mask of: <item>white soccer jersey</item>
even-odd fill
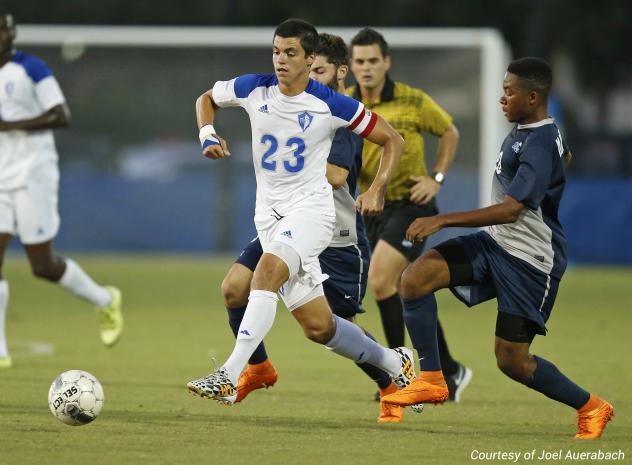
[[[65,102],[63,94],[56,80],[44,62],[36,57],[20,52],[15,52],[11,60],[0,68],[0,118],[5,121],[15,121],[34,118],[56,106]],[[24,187],[33,165],[58,160],[52,130],[25,131],[14,130],[12,131],[0,131],[0,190],[11,190]]]
[[[297,96],[289,97],[280,92],[276,76],[249,74],[227,81],[217,81],[212,90],[214,102],[221,107],[240,106],[246,110],[251,121],[253,159],[257,184],[257,194],[255,221],[257,228],[263,227],[280,216],[284,216],[294,208],[308,204],[311,199],[322,205],[316,198],[331,197],[331,187],[326,178],[326,165],[335,131],[341,127],[346,127],[363,136],[368,135],[376,124],[377,116],[364,108],[363,104],[311,79],[306,90]],[[329,202],[333,215],[333,201]]]

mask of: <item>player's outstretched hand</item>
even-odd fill
[[[443,228],[442,218],[439,216],[431,216],[429,217],[424,217],[418,218],[407,228],[406,237],[410,242],[420,241]]]
[[[441,186],[432,178],[428,176],[410,176],[410,179],[416,183],[410,188],[410,199],[413,203],[420,204],[425,204],[431,201],[439,191]]]
[[[213,159],[217,159],[224,158],[231,155],[228,149],[227,142],[222,138],[215,134],[212,135],[217,139],[217,143],[213,144],[210,144],[203,148],[203,155],[208,158]]]
[[[220,159],[230,155],[226,141],[215,133],[214,125],[208,124],[200,128],[199,137],[203,155],[208,158],[213,159]]]
[[[368,190],[357,197],[355,204],[356,209],[363,215],[368,216],[374,216],[380,214],[384,208],[384,191],[374,190],[369,188]]]

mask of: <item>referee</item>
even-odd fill
[[[378,304],[388,345],[392,348],[404,345],[405,334],[402,303],[398,291],[401,274],[406,267],[423,253],[424,242],[412,243],[405,238],[406,229],[417,218],[438,214],[435,198],[455,157],[460,135],[450,115],[422,90],[391,80],[387,73],[391,66],[388,45],[381,33],[366,27],[358,32],[351,42],[352,55],[351,68],[357,84],[347,89],[347,93],[381,116],[394,127],[405,140],[406,144],[400,163],[387,188],[385,209],[381,215],[364,218],[372,251],[368,280]],[[462,391],[471,380],[472,371],[451,358],[440,323],[437,330],[442,365],[450,393],[450,399],[458,402]],[[362,170],[358,180],[360,191],[364,192],[370,185],[379,167],[381,148],[365,140],[362,157]],[[423,131],[439,138],[437,158],[432,173],[427,171],[425,159]]]

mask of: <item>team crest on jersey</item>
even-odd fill
[[[305,132],[311,124],[314,118],[311,114],[307,112],[304,112],[298,115],[298,123],[301,128],[303,132]]]
[[[522,146],[522,142],[520,141],[516,141],[512,146],[513,151],[517,154],[520,150]]]

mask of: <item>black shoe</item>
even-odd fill
[[[445,377],[449,392],[449,401],[460,402],[461,395],[463,391],[469,384],[472,378],[473,373],[472,370],[458,363],[458,370],[454,374]]]

